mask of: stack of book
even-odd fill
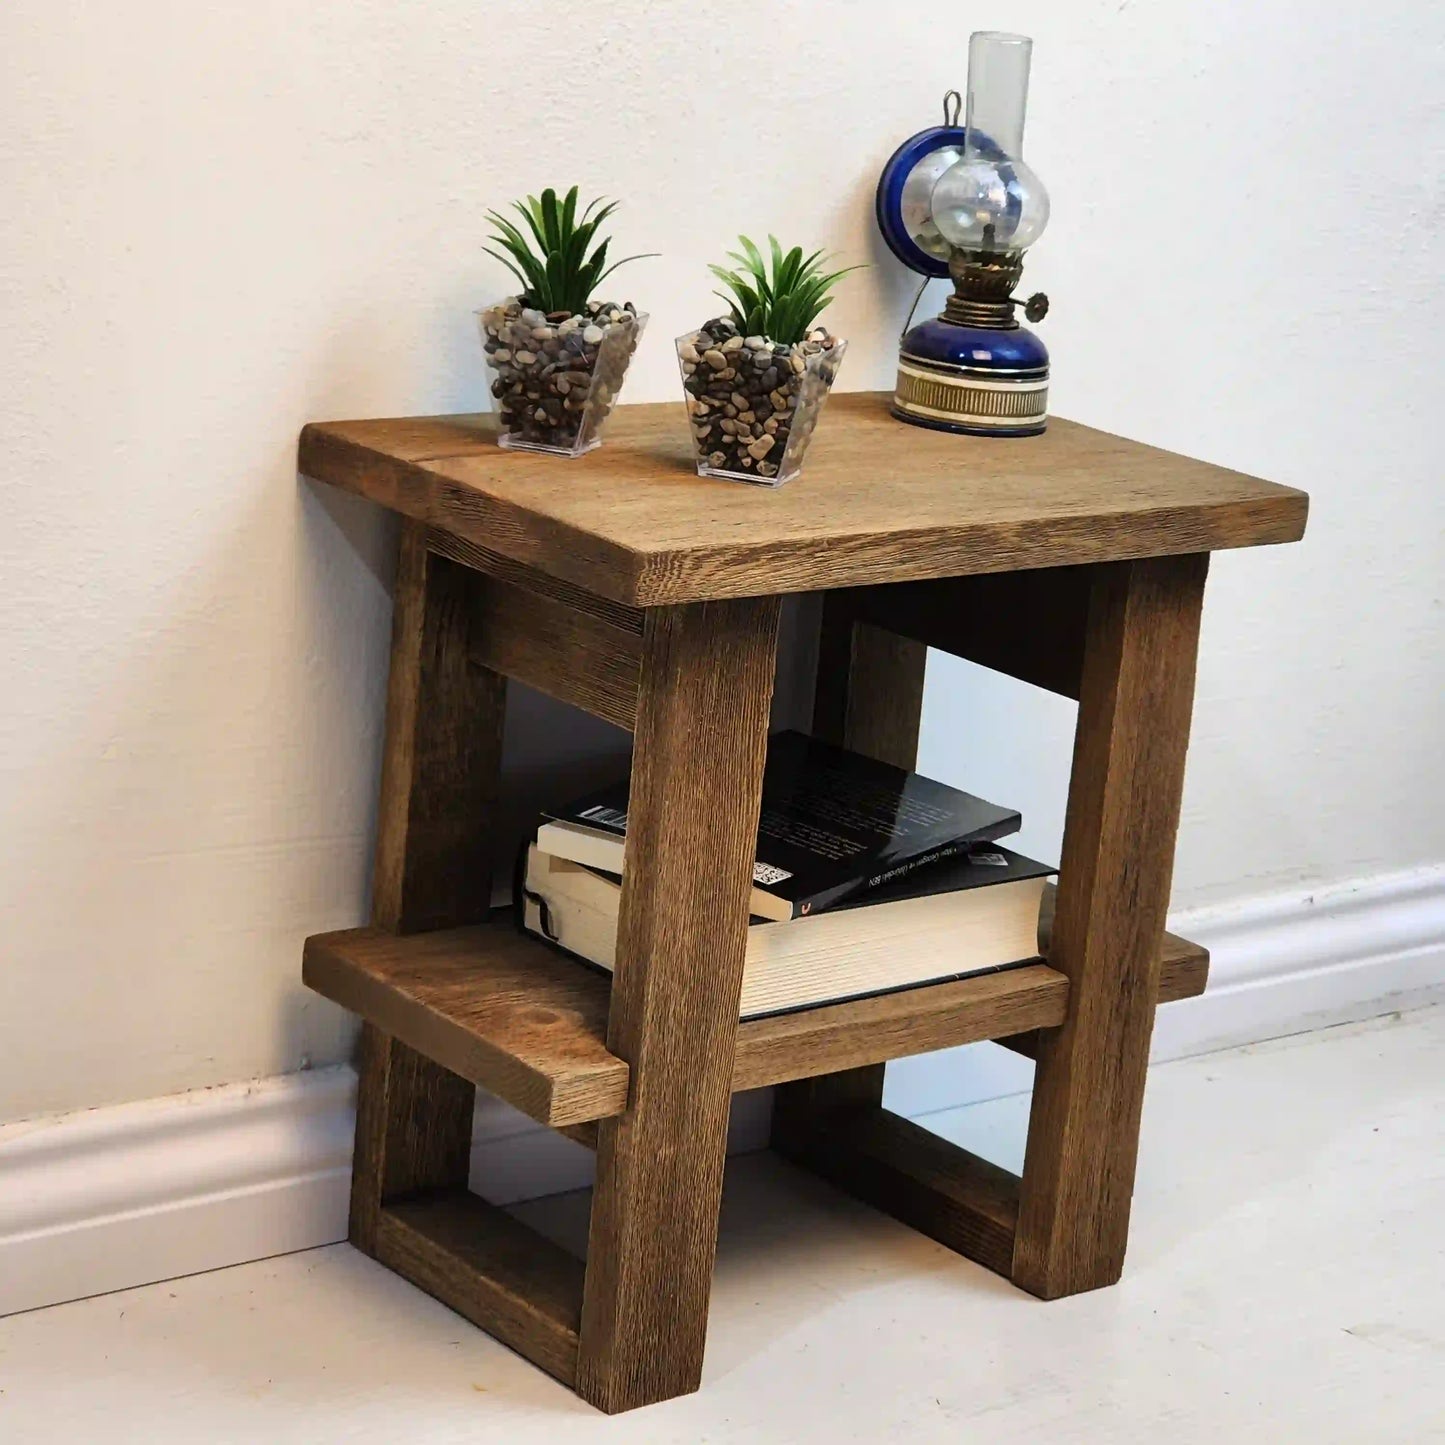
[[[1020,815],[952,787],[792,732],[770,738],[762,796],[741,1004],[744,1020],[1008,968],[1033,958],[1040,952],[1042,906],[1051,869],[997,843],[1020,827]],[[626,780],[545,815],[519,866],[517,905],[522,927],[591,965],[608,970],[614,966],[623,869],[641,864],[625,856],[628,793]]]

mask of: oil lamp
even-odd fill
[[[946,106],[945,125],[919,134],[899,148],[880,179],[877,210],[884,237],[902,261],[927,276],[949,275],[955,287],[941,315],[904,332],[892,414],[906,422],[953,432],[994,436],[1031,436],[1045,429],[1049,370],[1047,349],[1033,332],[1019,325],[1014,309],[1021,307],[1030,322],[1043,318],[1049,302],[1041,293],[1019,302],[1013,294],[1021,279],[1024,251],[1041,236],[1049,216],[1048,192],[1021,156],[1032,42],[1027,36],[978,31],[970,37],[965,124],[961,131]]]

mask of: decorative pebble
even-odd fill
[[[514,298],[482,312],[486,354],[494,374],[490,392],[496,397],[504,432],[519,441],[569,452],[575,446],[584,412],[590,412],[599,424],[610,410],[637,342],[636,312],[630,303],[588,302],[584,313],[551,312],[544,314]],[[601,348],[606,332],[588,318],[614,317],[624,333],[623,346]]]
[[[817,409],[835,376],[836,366],[825,354],[834,341],[816,328],[795,346],[776,346],[763,337],[742,335],[730,318],[719,317],[680,340],[678,347],[699,453],[713,469],[736,472],[754,469],[758,480],[775,478],[781,470],[779,458],[799,452],[816,419]],[[689,363],[690,354],[698,356],[698,363]]]

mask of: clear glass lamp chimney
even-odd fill
[[[970,36],[964,156],[938,179],[932,194],[932,218],[942,236],[958,250],[1004,255],[1020,253],[1040,237],[1049,218],[1049,198],[1041,181],[1021,159],[1032,45],[1029,37],[997,32],[976,32]]]

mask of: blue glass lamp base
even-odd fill
[[[963,326],[936,318],[911,329],[901,342],[897,385],[891,411],[896,418],[912,424],[960,434],[1006,437],[1037,435],[1046,429],[1049,370],[1048,350],[1035,334],[1022,326],[1005,330]]]

